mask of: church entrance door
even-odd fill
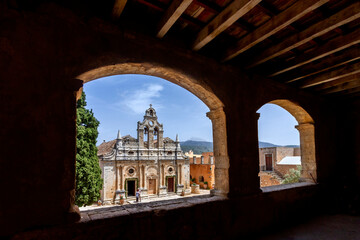
[[[267,171],[271,171],[273,170],[272,167],[272,154],[267,154],[265,155],[266,165],[266,169]]]
[[[156,194],[156,179],[149,179],[148,186],[148,194]]]
[[[135,191],[136,193],[135,186],[135,180],[128,180],[127,182],[127,186],[128,196],[135,196]]]
[[[174,177],[169,177],[167,180],[167,191],[170,192],[174,192]]]

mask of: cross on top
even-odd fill
[[[152,108],[152,104],[150,104],[150,108]]]

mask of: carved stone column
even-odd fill
[[[142,168],[142,188],[145,188],[145,167],[143,164],[141,168]]]
[[[229,159],[227,149],[227,145],[226,122],[226,117],[223,108],[218,108],[207,113],[207,117],[211,119],[212,123],[213,133],[214,155],[215,159],[215,187],[211,194],[226,196],[229,191]]]
[[[302,123],[294,127],[299,131],[300,135],[301,158],[302,167],[301,176],[302,180],[308,181],[311,182],[316,182],[317,177],[316,170],[315,147],[315,146],[314,123]]]
[[[149,130],[148,133],[148,147],[149,149],[154,148],[154,132],[153,130]]]
[[[120,190],[124,190],[123,185],[123,166],[120,165],[119,170],[119,188]]]

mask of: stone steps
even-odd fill
[[[268,173],[270,174],[270,175],[280,182],[282,182],[284,179],[274,171]]]

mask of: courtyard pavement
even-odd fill
[[[204,195],[208,195],[210,194],[210,190],[200,189],[200,193],[198,194],[191,194],[183,196],[175,195],[177,194],[167,196],[159,197],[152,196],[150,197],[146,197],[141,199],[141,202],[136,202],[135,196],[128,199],[125,199],[125,201],[123,205],[134,204],[139,204],[152,202],[177,199],[192,197]],[[78,208],[80,209],[80,211],[99,209],[104,208],[109,208],[117,206],[119,206],[119,204],[112,204],[100,206],[96,205],[98,204],[94,204],[92,205]]]

